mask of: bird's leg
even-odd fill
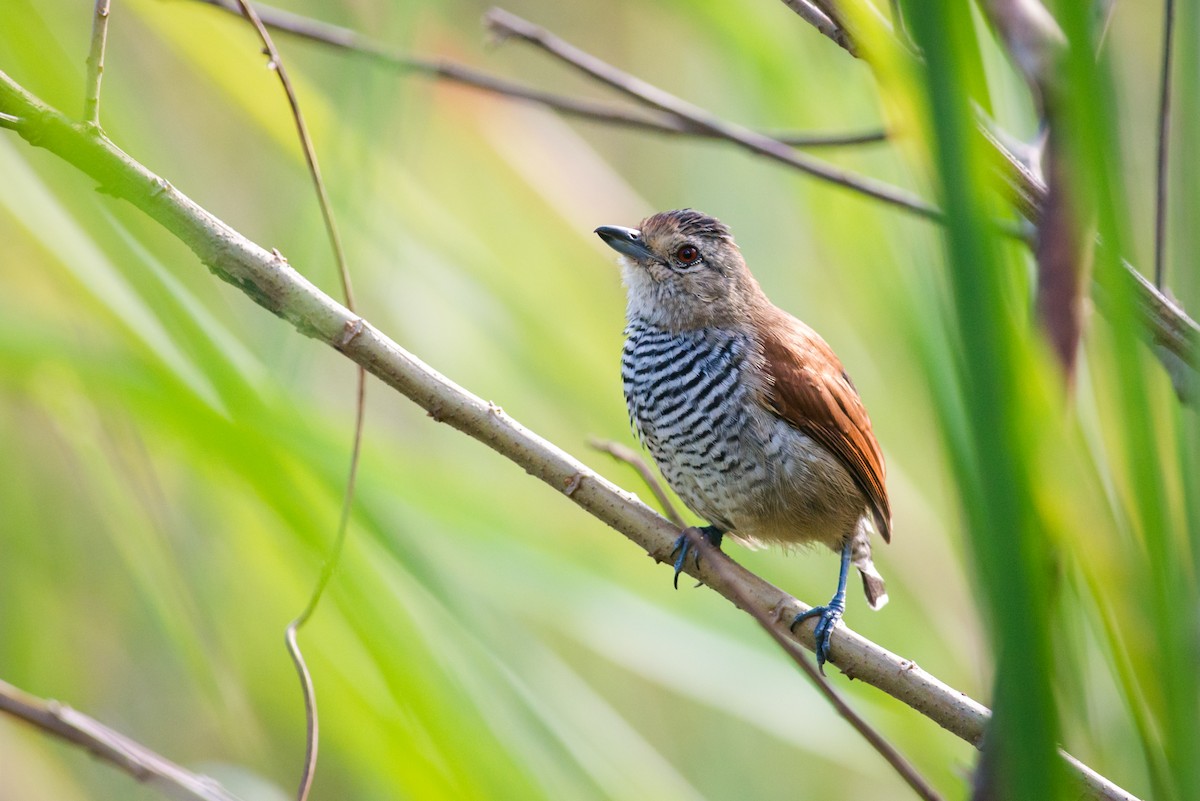
[[[791,625],[792,630],[801,622],[811,617],[818,617],[814,630],[815,651],[819,671],[824,675],[824,664],[827,660],[833,628],[841,618],[845,610],[846,587],[852,549],[851,541],[847,539],[842,548],[839,580],[837,589],[829,604],[813,608],[796,616]]]
[[[713,546],[719,549],[723,538],[723,532],[714,525],[710,525],[702,527],[694,527],[687,529],[676,539],[671,555],[676,557],[674,564],[675,573],[674,578],[674,587],[678,589],[678,578],[683,569],[687,555],[693,548],[689,539],[689,532],[694,531],[701,535]],[[695,560],[698,568],[700,561],[700,554],[698,550],[695,555]]]

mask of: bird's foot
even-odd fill
[[[701,535],[713,546],[719,550],[724,533],[715,526],[694,527],[687,529],[676,539],[671,555],[676,557],[673,565],[675,570],[673,582],[677,590],[679,575],[683,570],[687,556],[690,552],[695,551],[695,564],[699,568],[700,560],[700,552],[692,546],[689,536],[690,532],[694,531]]]
[[[821,674],[825,676],[824,665],[828,658],[832,631],[842,617],[845,610],[844,602],[835,597],[827,606],[814,607],[803,613],[796,615],[791,624],[792,631],[797,625],[810,618],[818,618],[814,630],[815,651],[818,668]]]

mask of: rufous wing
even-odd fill
[[[758,323],[765,369],[769,377],[766,388],[766,402],[776,414],[814,439],[832,453],[850,472],[866,496],[878,531],[886,542],[891,539],[891,513],[885,485],[885,463],[864,405],[839,360],[827,343],[811,328],[783,311],[772,307]]]

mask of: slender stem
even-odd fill
[[[588,444],[597,450],[608,454],[614,458],[629,465],[637,472],[656,499],[666,516],[672,523],[680,528],[686,527],[686,523],[670,499],[656,476],[645,460],[635,451],[617,442],[592,438]]]
[[[1173,55],[1174,0],[1165,0],[1164,11],[1164,26],[1160,86],[1158,125],[1156,191],[1155,224],[1154,285],[1160,290],[1164,287],[1165,275],[1167,210],[1168,202],[1168,154],[1170,133],[1171,79]]]
[[[812,663],[785,631],[790,631],[776,615],[774,620],[770,611],[759,606],[745,594],[729,573],[730,558],[712,544],[694,528],[687,528],[684,533],[716,574],[720,575],[732,589],[731,594],[733,603],[751,616],[813,683],[834,708],[868,743],[924,801],[942,801],[941,797],[928,782],[896,748],[849,705]],[[843,559],[842,587],[843,591],[849,551],[848,546]],[[834,636],[840,637],[841,629]]]
[[[767,136],[794,147],[812,148],[821,147],[847,146],[880,143],[888,141],[888,134],[886,130],[872,130],[859,133],[819,134],[767,133]]]
[[[1130,263],[1122,257],[1121,262],[1144,324],[1146,338],[1163,350],[1156,354],[1180,396],[1186,400],[1193,395],[1197,369],[1200,365],[1200,326],[1178,305],[1166,297]],[[1047,194],[1047,187],[988,130],[983,121],[977,121],[976,131],[988,141],[998,169],[1010,194],[1010,200],[1027,219],[1036,226],[1040,221]],[[1103,308],[1112,295],[1113,289],[1096,283],[1099,305]]]
[[[396,70],[459,84],[490,93],[537,103],[567,115],[656,133],[707,138],[720,138],[717,134],[665,113],[628,110],[608,103],[556,94],[528,87],[448,60],[419,58],[395,49],[352,30],[256,3],[254,7],[265,25],[269,28],[318,43],[358,54]],[[886,131],[871,130],[851,133],[806,133],[784,132],[768,135],[792,147],[814,148],[863,145],[884,142],[888,139]],[[237,0],[196,0],[240,16]]]
[[[808,22],[821,33],[829,38],[852,55],[858,57],[857,52],[846,30],[837,23],[834,19],[811,0],[783,0],[784,3],[798,15]]]
[[[93,718],[56,701],[43,699],[25,692],[0,679],[0,711],[85,750],[141,782],[159,788],[172,798],[188,801],[238,801],[213,778],[191,772]]]
[[[287,97],[305,158],[317,195],[328,236],[332,246],[347,307],[353,311],[355,307],[353,288],[341,238],[311,138],[304,120],[295,91],[280,55],[266,27],[251,4],[245,0],[236,0],[242,12],[255,28],[270,58],[269,66],[278,75]]]
[[[489,28],[500,39],[513,38],[533,45],[595,79],[642,103],[686,121],[715,136],[732,142],[749,151],[787,165],[839,186],[929,219],[940,220],[941,212],[935,207],[897,187],[852,173],[793,150],[784,143],[717,117],[631,75],[573,46],[548,31],[502,9],[492,8],[484,18]]]
[[[355,490],[363,436],[365,415],[366,370],[361,364],[357,370],[357,389],[351,459],[335,539],[305,608],[286,628],[285,643],[301,682],[306,718],[306,753],[297,795],[298,801],[304,801],[308,798],[315,775],[319,743],[319,720],[314,686],[297,638],[298,631],[312,616],[339,563],[346,539]],[[256,30],[285,91],[315,190],[337,266],[347,309],[353,313],[355,309],[354,293],[349,268],[327,190],[322,177],[314,146],[303,117],[297,97],[281,57],[267,29],[251,5],[245,0],[236,0],[243,14]],[[361,329],[361,323],[356,320],[347,324],[342,341],[347,345]]]
[[[297,789],[297,798],[301,801],[308,798],[315,775],[319,746],[319,721],[315,690],[311,675],[297,638],[298,629],[307,619],[313,608],[311,597],[304,614],[290,622],[285,630],[285,647],[292,661],[301,685],[305,714],[306,733],[305,742],[305,753],[300,782]]]
[[[95,0],[92,34],[89,52],[86,63],[85,101],[83,119],[94,126],[99,127],[99,113],[101,86],[103,74],[110,8],[110,0]]]
[[[477,87],[484,90],[541,103],[569,114],[670,133],[727,139],[723,134],[689,125],[688,121],[665,118],[649,121],[600,109],[574,98],[562,98],[522,87],[453,63],[429,62],[386,54],[385,49],[354,32],[281,12],[272,12],[272,25],[301,36],[364,53],[425,74]],[[1190,385],[1196,365],[1200,363],[1196,344],[1200,337],[1200,327],[1178,306],[1164,296],[1126,260],[1122,264],[1133,283],[1133,289],[1150,338],[1174,358],[1160,358],[1178,390]],[[998,170],[1010,193],[1010,200],[1034,225],[1038,223],[1046,196],[1046,187],[1015,155],[1008,151],[981,120],[976,129],[989,143]],[[224,9],[228,0],[198,0]]]

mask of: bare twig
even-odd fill
[[[590,514],[621,532],[658,561],[667,561],[680,530],[653,510],[508,416],[495,404],[484,401],[443,376],[311,284],[281,257],[256,245],[121,150],[106,137],[70,120],[0,72],[0,111],[30,120],[18,132],[27,143],[54,153],[97,182],[105,194],[131,202],[196,253],[202,264],[267,310],[291,323],[297,330],[330,345],[429,412],[433,419],[450,425],[485,444],[558,491]],[[988,718],[988,709],[916,666],[847,628],[840,628],[831,664],[892,696],[971,743],[979,744]],[[732,561],[721,576],[705,566],[685,565],[685,570],[730,600],[736,593],[761,608],[779,609],[781,616],[802,613],[810,608]],[[1087,789],[1082,798],[1128,801],[1134,797],[1076,762],[1068,761]],[[813,649],[810,627],[804,627],[793,636],[804,648]],[[346,331],[357,330],[357,335],[347,340]]]
[[[802,134],[782,132],[765,134],[765,135],[791,146],[804,148],[833,147],[849,146],[882,143],[888,140],[888,134],[886,130],[879,129],[866,131],[859,133],[836,133],[826,134],[812,133]]]
[[[298,642],[298,631],[312,616],[339,562],[346,538],[352,508],[364,429],[366,370],[361,364],[357,370],[357,389],[351,459],[335,539],[305,608],[285,629],[285,643],[300,680],[304,699],[306,723],[306,753],[297,795],[298,801],[306,801],[310,792],[316,769],[319,741],[318,713],[313,682]],[[349,268],[327,190],[323,181],[316,152],[303,117],[298,100],[280,55],[269,33],[253,8],[246,0],[237,0],[243,14],[256,30],[286,93],[337,265],[347,309],[355,313],[355,301]],[[349,324],[342,339],[347,342],[357,334],[359,325],[356,321]]]
[[[858,58],[858,53],[845,29],[835,22],[831,16],[810,0],[782,0],[786,5],[809,23],[821,33],[829,38],[852,55]]]
[[[1171,79],[1173,55],[1174,0],[1165,0],[1164,13],[1164,27],[1160,85],[1157,151],[1155,222],[1154,283],[1159,290],[1163,289],[1165,278],[1166,227],[1168,192],[1168,153],[1170,134]]]
[[[316,192],[329,239],[332,245],[347,306],[352,311],[355,307],[353,289],[341,239],[313,145],[302,114],[296,94],[288,76],[286,68],[265,26],[250,3],[245,0],[236,0],[242,12],[254,27],[264,45],[265,51],[270,58],[269,67],[275,71],[281,82],[287,97],[305,158]]]
[[[730,557],[714,546],[694,528],[687,528],[684,533],[716,574],[722,576],[731,590],[731,601],[744,611],[750,614],[813,683],[835,709],[888,763],[914,791],[924,801],[941,801],[941,797],[897,749],[849,705],[803,653],[778,616],[772,617],[771,610],[756,606],[753,600],[746,596],[729,574]]]
[[[636,452],[620,443],[592,438],[588,441],[592,447],[608,454],[634,468],[666,511],[668,518],[681,528],[700,557],[710,561],[712,570],[725,578],[731,590],[731,601],[754,618],[817,687],[843,719],[847,720],[914,790],[924,801],[941,801],[940,796],[903,756],[880,734],[852,709],[805,655],[796,642],[780,628],[779,617],[772,620],[769,612],[756,606],[746,597],[736,581],[730,581],[727,573],[730,557],[714,546],[694,528],[686,525],[667,497],[659,481],[645,460]]]
[[[94,10],[93,27],[89,52],[86,63],[85,101],[83,119],[94,126],[99,127],[99,113],[101,86],[103,74],[110,8],[110,0],[96,0]]]
[[[808,0],[808,5],[815,6],[823,16],[831,21],[832,27],[814,22],[809,12],[793,0],[782,0],[783,4],[854,57],[863,58],[864,54],[860,52],[858,31],[851,28],[849,22],[881,29],[883,33],[889,36],[895,35],[894,18],[890,21],[874,4],[867,2],[858,2],[855,15],[847,15],[842,12],[838,0]],[[906,50],[912,49],[905,45]]]
[[[1041,102],[1047,102],[1048,96],[1059,90],[1057,84],[1063,77],[1060,67],[1068,44],[1061,28],[1039,0],[986,0],[982,5],[993,26],[1000,35],[1011,58]]]
[[[171,797],[188,801],[237,801],[236,797],[211,778],[190,772],[137,742],[88,716],[56,701],[43,699],[27,693],[0,679],[0,711],[86,750],[97,758],[110,764],[142,783],[160,790]]]
[[[500,39],[512,38],[532,44],[595,79],[646,105],[668,113],[716,136],[729,141],[749,151],[787,165],[847,189],[930,219],[940,219],[941,211],[905,190],[836,167],[793,150],[784,143],[717,117],[660,89],[624,72],[573,46],[546,30],[502,9],[492,7],[485,16],[485,25]]]
[[[629,465],[637,472],[656,499],[668,519],[679,528],[686,528],[686,523],[667,495],[657,477],[644,459],[634,450],[614,441],[591,438],[588,444],[593,448]]]
[[[415,57],[377,41],[356,31],[256,3],[254,7],[265,25],[269,28],[367,57],[393,69],[459,84],[494,94],[534,102],[570,116],[657,133],[707,138],[719,138],[716,134],[668,114],[626,110],[608,103],[556,94],[532,88],[447,60]],[[792,147],[813,148],[864,145],[887,141],[887,131],[872,130],[852,133],[805,133],[783,132],[768,135]],[[196,0],[240,16],[237,0]]]
[[[1192,388],[1200,377],[1196,374],[1200,367],[1200,326],[1179,306],[1167,298],[1130,263],[1121,259],[1144,326],[1146,338],[1154,344],[1157,354],[1181,397],[1188,398],[1193,392]],[[1011,201],[1035,226],[1039,224],[1047,193],[1046,186],[980,122],[976,131],[988,141],[994,153]],[[1095,284],[1101,308],[1110,305],[1113,288]]]

